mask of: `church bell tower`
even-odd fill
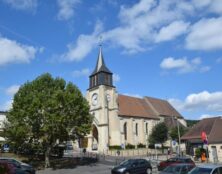
[[[96,150],[100,152],[106,150],[111,144],[111,129],[113,122],[112,120],[114,116],[112,115],[117,115],[118,110],[117,107],[117,96],[116,89],[113,85],[113,80],[112,76],[113,74],[107,67],[104,60],[102,51],[102,47],[100,45],[96,66],[92,73],[89,77],[89,86],[86,97],[89,103],[90,107],[90,112],[94,117],[93,122],[92,131],[88,139],[88,150]]]

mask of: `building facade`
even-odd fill
[[[186,147],[187,153],[194,156],[195,155],[195,151],[197,148],[201,148],[206,151],[207,155],[209,158],[208,160],[211,162],[222,162],[222,117],[211,117],[213,118],[208,118],[204,119],[199,122],[191,129],[184,135],[181,137],[182,141],[186,142]],[[203,142],[201,135],[204,131],[207,137],[207,141]]]
[[[87,91],[86,97],[89,103],[90,107],[90,112],[94,117],[94,119],[91,133],[88,137],[88,151],[95,150],[102,152],[108,149],[109,146],[113,146],[117,145],[123,148],[128,144],[136,145],[141,144],[148,146],[148,138],[151,132],[153,127],[158,123],[166,119],[175,119],[179,120],[181,124],[186,125],[185,121],[179,112],[175,111],[177,110],[165,100],[158,99],[150,97],[146,97],[140,98],[122,95],[117,92],[116,88],[113,84],[112,72],[109,70],[105,64],[102,52],[102,48],[100,47],[97,63],[95,69],[92,73],[89,78],[89,87]]]

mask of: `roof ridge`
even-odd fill
[[[139,99],[143,100],[143,98],[133,96],[122,94],[117,94],[119,95],[127,97]]]
[[[148,98],[149,97],[145,97],[143,98],[145,101],[151,108],[154,112],[155,114],[156,112],[157,116],[160,116],[160,114],[154,107],[150,102]]]
[[[166,101],[164,102],[168,101],[165,99],[161,99],[153,97],[148,96],[144,96],[145,99],[145,97],[148,98],[157,100]]]
[[[210,137],[210,136],[216,122],[216,120],[220,117],[214,117],[215,119],[211,129],[209,134],[208,137],[208,141]]]

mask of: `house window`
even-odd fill
[[[136,135],[138,136],[138,123],[136,123],[135,128]]]
[[[145,130],[146,130],[146,134],[148,134],[148,123],[146,123]]]
[[[124,123],[124,128],[123,126],[124,134],[124,139],[127,140],[127,123]]]

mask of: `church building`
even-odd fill
[[[116,145],[120,146],[124,148],[128,144],[136,145],[141,144],[148,146],[148,138],[151,132],[153,127],[158,123],[162,121],[171,120],[176,118],[180,123],[186,126],[186,122],[182,116],[168,101],[151,97],[146,97],[140,98],[129,96],[124,95],[117,93],[116,87],[113,84],[113,74],[106,65],[104,60],[101,46],[100,46],[97,63],[95,69],[92,73],[89,78],[89,87],[87,91],[86,97],[90,105],[90,112],[94,117],[91,133],[88,136],[88,145],[87,150],[90,151],[95,150],[101,152],[108,149],[108,147]]]

